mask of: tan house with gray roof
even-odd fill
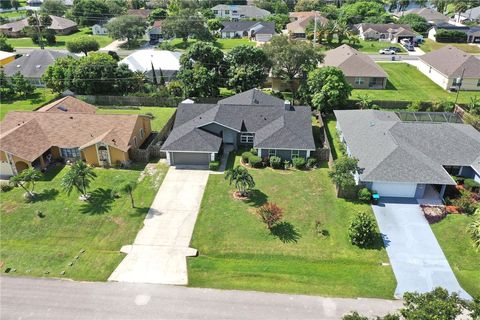
[[[321,25],[326,25],[329,20],[321,15],[319,11],[309,11],[307,12],[292,12],[289,16],[292,21],[286,25],[286,29],[290,37],[302,39],[306,38],[306,30],[309,24],[317,18],[317,27]]]
[[[50,15],[52,22],[48,29],[54,30],[56,34],[61,35],[66,35],[78,30],[77,24],[72,20],[61,17]],[[0,33],[8,37],[25,37],[24,28],[29,26],[28,22],[28,18],[0,25]]]
[[[410,25],[398,24],[382,24],[362,23],[355,26],[358,31],[360,38],[364,40],[375,40],[394,43],[398,43],[403,39],[407,39],[411,41],[417,36],[417,33],[411,29]]]

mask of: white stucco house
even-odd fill
[[[158,82],[162,74],[165,81],[167,82],[173,79],[180,69],[180,58],[182,53],[178,52],[163,50],[154,50],[150,49],[148,50],[140,50],[136,51],[120,61],[119,64],[126,64],[130,70],[143,72],[148,78],[153,80],[153,74],[154,72]]]
[[[268,11],[252,5],[241,5],[219,4],[211,8],[216,18],[225,18],[237,21],[240,19],[249,18],[264,18],[272,13]]]

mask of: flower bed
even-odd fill
[[[447,211],[444,205],[421,205],[421,208],[425,217],[429,223],[429,224],[433,224],[438,222],[442,220],[447,215]]]

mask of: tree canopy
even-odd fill
[[[103,21],[107,17],[111,17],[110,9],[104,0],[75,0],[73,6],[71,10],[71,15],[77,22],[79,24],[83,26],[91,26],[99,22]]]
[[[345,156],[343,156],[334,161],[331,171],[329,172],[329,176],[335,184],[341,188],[346,188],[351,187],[355,185],[354,175],[358,170],[358,159]]]
[[[91,51],[97,51],[99,48],[99,43],[93,38],[87,36],[83,36],[72,40],[66,43],[67,50],[73,53],[83,53],[86,55]]]
[[[263,20],[270,22],[274,22],[275,24],[275,30],[277,33],[281,33],[285,28],[287,24],[291,21],[289,15],[287,14],[271,14],[273,15],[269,15]]]
[[[340,8],[340,12],[339,17],[343,20],[350,24],[357,24],[362,22],[377,23],[386,23],[391,21],[390,15],[386,12],[383,4],[373,1],[368,1],[364,0],[362,1],[356,1],[352,3],[345,4]]]
[[[325,2],[322,0],[298,0],[295,5],[295,6],[294,10],[298,12],[305,11],[318,11],[322,9],[325,5]]]
[[[0,38],[0,51],[13,52],[14,50],[13,46],[11,44],[7,43],[7,37],[6,37],[3,35],[1,35]]]
[[[411,26],[413,30],[414,30],[420,33],[424,33],[428,31],[430,27],[430,25],[426,19],[422,17],[417,14],[407,14],[401,17],[398,21],[398,23],[403,24],[407,24]]]
[[[67,10],[67,8],[62,0],[45,0],[42,4],[40,8],[40,12],[46,14],[58,16],[63,16]]]
[[[143,37],[146,31],[147,27],[147,23],[142,17],[134,15],[124,15],[115,18],[107,23],[106,27],[110,36],[115,39],[127,39],[127,46],[131,47],[139,39]]]
[[[282,0],[254,0],[254,5],[258,7],[259,8],[266,10],[273,14],[288,14],[289,10],[289,9],[286,3]]]
[[[199,40],[206,41],[213,40],[213,37],[205,25],[205,20],[203,16],[197,12],[189,9],[185,9],[180,11],[174,16],[169,16],[163,21],[162,28],[163,33],[168,37],[174,37],[181,38],[185,43],[190,36]]]

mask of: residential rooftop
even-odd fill
[[[423,61],[441,73],[448,77],[461,77],[463,73],[463,78],[478,78],[480,75],[480,60],[472,55],[461,50],[453,46],[449,45],[419,57],[419,59]]]

